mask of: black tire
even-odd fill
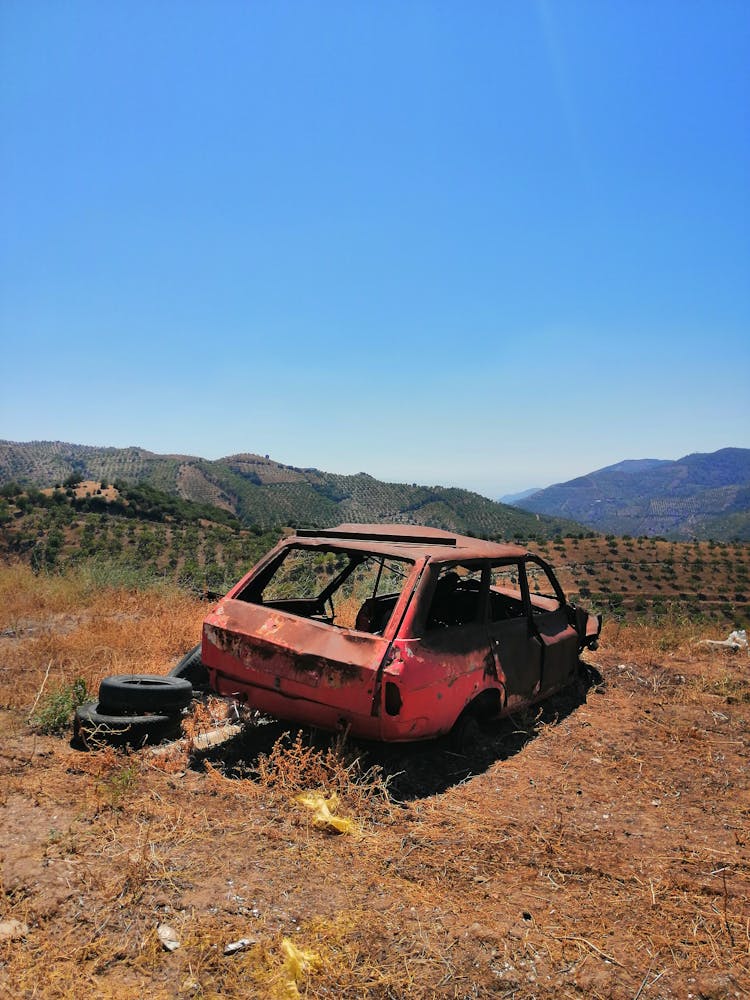
[[[139,747],[145,744],[154,745],[164,740],[177,738],[181,732],[181,715],[154,714],[150,715],[116,715],[103,712],[98,702],[91,701],[77,707],[74,718],[74,742],[88,748],[104,743],[119,746],[128,745]]]
[[[467,711],[460,716],[449,735],[449,746],[453,752],[462,756],[468,756],[475,751],[481,737],[481,729],[477,717],[473,712]]]
[[[190,682],[194,690],[203,691],[210,690],[210,684],[208,670],[203,664],[201,658],[201,644],[199,643],[185,654],[182,658],[169,672],[168,676],[183,678]]]
[[[102,680],[99,690],[99,704],[103,713],[118,715],[158,712],[172,714],[187,706],[192,699],[192,686],[187,679],[170,676],[143,674],[133,674],[106,677]]]

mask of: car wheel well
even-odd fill
[[[501,710],[503,703],[503,698],[502,693],[499,689],[493,688],[488,688],[481,692],[464,707],[456,722],[464,715],[472,715],[477,718],[481,719],[485,719],[497,714]]]

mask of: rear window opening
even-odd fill
[[[380,635],[386,628],[412,566],[411,562],[377,554],[351,550],[292,547],[285,550],[279,559],[251,581],[245,589],[237,595],[237,599],[308,618],[336,627]]]

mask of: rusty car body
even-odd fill
[[[403,525],[344,524],[332,529],[303,531],[282,540],[219,601],[203,623],[201,656],[213,689],[267,715],[334,731],[346,728],[356,737],[384,741],[411,741],[440,736],[471,714],[505,714],[549,696],[572,682],[584,647],[596,648],[602,620],[568,603],[550,565],[520,546],[485,541],[437,529]]]

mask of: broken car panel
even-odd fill
[[[216,691],[278,718],[334,730],[348,727],[354,736],[387,741],[412,741],[449,732],[465,712],[506,713],[544,698],[571,682],[583,647],[595,648],[602,620],[568,603],[553,572],[544,561],[518,546],[488,542],[437,529],[400,525],[353,525],[303,532],[283,540],[223,598],[203,622],[202,657]]]

